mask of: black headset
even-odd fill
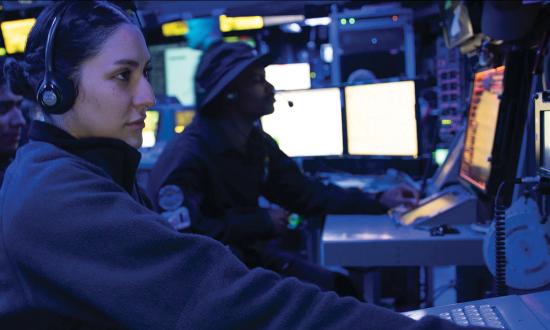
[[[68,78],[61,76],[55,76],[53,65],[53,49],[56,30],[61,20],[65,9],[60,14],[55,15],[48,33],[45,48],[45,70],[44,77],[39,86],[36,93],[36,99],[46,113],[51,114],[62,114],[67,112],[74,104],[76,96],[76,91],[73,82]]]

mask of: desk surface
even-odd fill
[[[452,227],[459,229],[459,234],[448,234],[444,236],[430,236],[429,231],[417,229],[407,226],[398,226],[386,215],[329,215],[326,220],[321,242],[320,253],[321,262],[325,265],[353,266],[421,266],[456,265],[484,265],[482,252],[483,234],[473,231],[469,225],[456,225]]]

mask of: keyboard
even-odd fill
[[[513,295],[489,298],[473,301],[412,311],[401,313],[412,318],[418,320],[427,315],[437,316],[462,326],[472,325],[473,326],[483,326],[498,329],[521,330],[550,330],[550,290],[518,296],[519,295]]]
[[[475,326],[482,326],[500,329],[509,329],[501,315],[497,307],[487,304],[478,305],[470,304],[462,307],[452,309],[447,312],[443,312],[439,313],[439,317],[455,323],[462,326],[474,325]]]

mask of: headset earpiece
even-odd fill
[[[43,80],[39,87],[37,94],[37,99],[39,103],[45,111],[51,114],[62,114],[67,112],[73,106],[76,95],[73,83],[69,79],[62,77],[57,77],[53,76],[52,78]]]
[[[55,16],[52,22],[47,38],[45,48],[45,71],[44,78],[39,85],[36,94],[37,101],[46,112],[50,114],[62,114],[68,111],[74,103],[76,97],[76,93],[74,85],[68,78],[62,77],[57,77],[54,72],[53,63],[53,47],[56,30],[62,17],[62,13]]]

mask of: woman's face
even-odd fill
[[[14,95],[5,84],[0,86],[0,153],[10,153],[15,151],[19,143],[21,130],[25,123],[25,120],[19,107],[22,100],[21,96]]]
[[[155,102],[153,90],[148,80],[150,57],[143,35],[134,25],[124,24],[119,27],[106,41],[97,55],[85,61],[81,66],[78,85],[78,96],[72,109],[65,115],[64,128],[77,138],[90,137],[102,137],[115,138],[123,141],[135,148],[139,148],[142,143],[142,133],[146,111]]]

